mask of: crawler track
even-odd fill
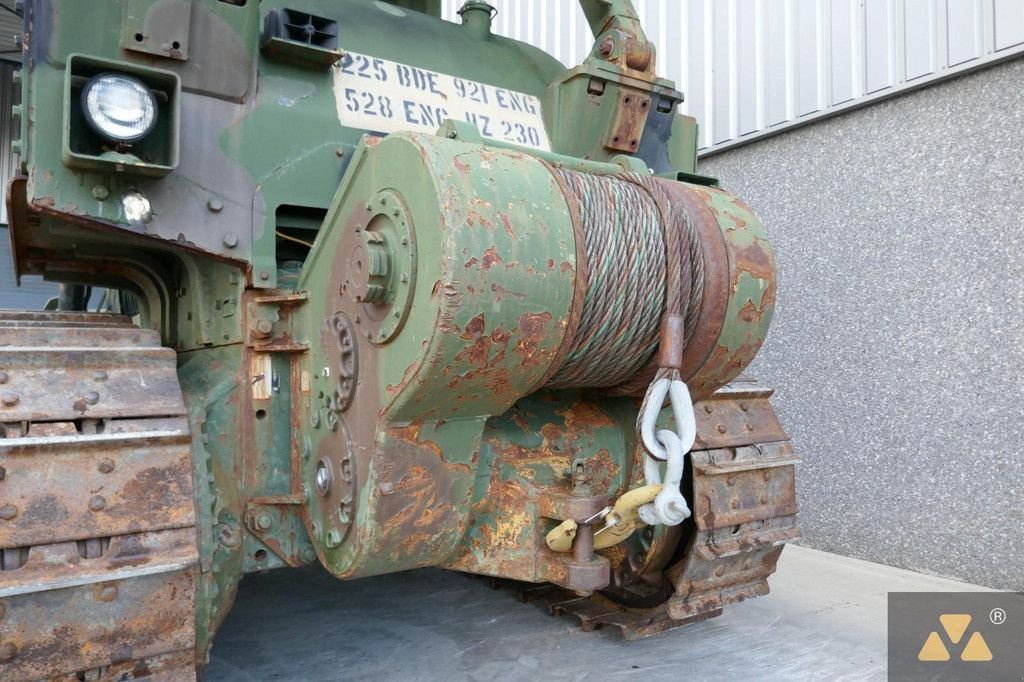
[[[110,314],[0,312],[0,599],[0,680],[101,680],[143,678],[176,680],[195,679],[195,588],[198,568],[189,426],[176,372],[175,352],[161,347],[158,334],[133,326],[129,318]]]

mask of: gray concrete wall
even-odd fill
[[[765,223],[775,245],[779,268],[779,301],[772,331],[751,372],[777,389],[774,404],[805,461],[797,472],[805,544],[821,549],[1007,589],[1024,589],[1024,270],[1024,60],[1017,60],[707,158],[700,169],[748,201]]]

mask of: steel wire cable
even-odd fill
[[[703,274],[701,250],[689,215],[679,206],[673,207],[655,179],[638,174],[598,175],[554,168],[564,186],[577,204],[584,235],[587,279],[580,320],[563,361],[546,385],[553,388],[604,387],[625,394],[642,393],[658,368],[652,362],[659,343],[662,318],[669,311],[685,315],[687,339],[700,304]]]

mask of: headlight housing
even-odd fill
[[[97,134],[111,141],[129,143],[138,141],[146,137],[156,127],[158,106],[154,94],[141,80],[127,75],[111,73],[101,73],[91,78],[83,88],[81,98],[83,112],[87,123]]]

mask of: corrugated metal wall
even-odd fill
[[[881,97],[1002,58],[1024,53],[1024,0],[634,0],[644,27],[659,49],[659,74],[674,80],[685,95],[684,111],[697,117],[702,125],[701,145],[707,152]],[[498,9],[494,31],[540,46],[568,65],[578,64],[588,52],[593,40],[576,0],[490,0]],[[444,17],[456,22],[461,0],[444,0]]]

